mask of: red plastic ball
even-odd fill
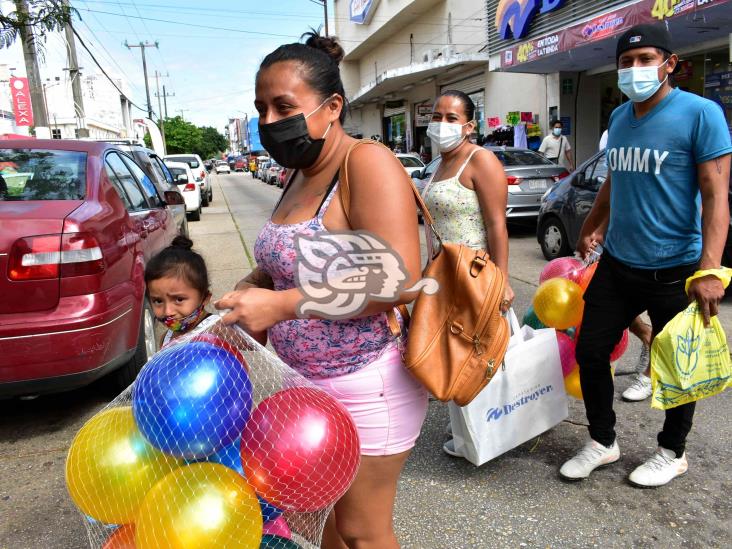
[[[335,503],[349,488],[357,472],[360,460],[360,448],[357,430],[350,415],[343,405],[323,391],[313,388],[297,387],[280,391],[262,401],[252,413],[242,436],[242,461],[247,479],[261,497],[279,508],[301,512],[314,512]]]
[[[562,332],[556,332],[558,346],[563,375],[566,378],[576,366],[576,361],[575,352],[576,346],[574,341],[566,334]]]
[[[552,278],[566,278],[575,282],[577,282],[578,274],[582,268],[583,263],[579,260],[573,257],[559,257],[547,263],[541,272],[539,280],[540,284]]]
[[[610,356],[610,361],[612,362],[616,361],[622,357],[628,347],[629,341],[629,330],[625,329],[620,339],[613,350]]]

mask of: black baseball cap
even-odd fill
[[[616,51],[616,62],[623,52],[633,49],[647,47],[653,47],[661,49],[671,54],[672,53],[671,40],[671,36],[664,24],[640,24],[631,28],[621,35],[618,41]]]

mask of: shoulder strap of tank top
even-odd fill
[[[482,149],[476,148],[470,153],[468,157],[462,165],[455,177],[455,178],[459,179],[465,169],[475,153]]]
[[[326,202],[330,203],[329,199],[331,196],[337,183],[339,178],[339,174],[340,170],[338,170],[335,174],[317,210],[315,216],[316,218],[321,216],[321,211],[326,203]]]

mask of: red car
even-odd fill
[[[0,347],[0,398],[61,391],[82,386],[112,371],[120,389],[132,382],[149,355],[156,350],[153,315],[145,297],[144,268],[147,260],[170,243],[178,231],[169,206],[183,199],[178,192],[166,192],[162,198],[150,180],[130,156],[109,143],[66,140],[9,140],[0,145]]]

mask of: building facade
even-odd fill
[[[549,121],[557,117],[564,121],[564,131],[574,147],[578,163],[595,153],[612,110],[625,100],[617,88],[615,49],[618,36],[637,23],[665,24],[673,36],[674,46],[681,59],[674,83],[683,89],[714,99],[723,109],[732,127],[732,67],[729,60],[732,47],[732,0],[404,0],[347,0],[335,2],[336,33],[346,52],[341,69],[352,112],[344,125],[350,134],[379,138],[396,150],[433,152],[425,133],[433,102],[440,92],[450,88],[467,92],[477,105],[477,140],[513,144],[517,135],[529,134],[528,147],[538,148],[537,135],[547,134]],[[526,125],[528,132],[515,132],[516,126]]]
[[[396,150],[422,152],[428,159],[433,153],[426,131],[435,99],[444,90],[457,89],[470,95],[477,107],[476,118],[478,125],[475,138],[481,141],[495,129],[495,120],[504,118],[502,114],[511,111],[531,113],[532,120],[546,110],[545,99],[546,79],[544,75],[494,72],[490,70],[485,21],[487,6],[485,1],[463,0],[349,0],[335,2],[336,33],[346,53],[341,70],[351,110],[344,126],[349,133],[366,137],[377,137]]]
[[[630,27],[642,23],[665,25],[671,33],[674,49],[681,59],[674,77],[675,84],[680,88],[714,100],[724,110],[728,123],[732,129],[732,67],[730,60],[732,41],[732,0],[607,0],[600,2],[589,0],[489,0],[487,5],[488,39],[493,69],[504,74],[528,74],[544,75],[547,79],[546,104],[548,117],[560,117],[565,123],[565,132],[574,146],[579,162],[597,152],[599,140],[613,109],[627,99],[618,91],[615,52],[618,37]]]

